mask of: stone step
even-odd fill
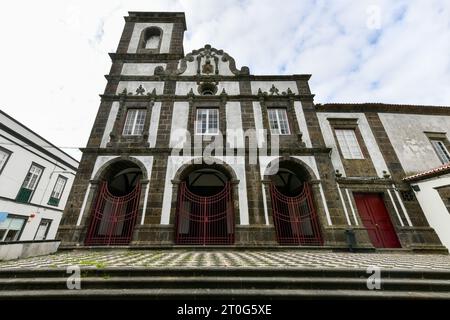
[[[313,290],[368,290],[366,279],[362,278],[341,278],[281,277],[263,277],[259,276],[247,277],[202,277],[177,277],[171,276],[161,277],[82,277],[81,284],[82,290],[105,289],[175,289],[179,288],[188,289],[245,289],[281,289],[288,290],[292,289]],[[39,277],[41,278],[6,278],[0,279],[0,291],[23,290],[67,290],[66,277],[54,278]],[[450,292],[450,280],[410,279],[388,279],[382,279],[381,286],[383,290],[402,291],[419,291]]]
[[[83,277],[162,277],[167,276],[184,278],[185,277],[250,277],[254,276],[263,277],[299,277],[322,278],[355,278],[366,279],[369,275],[365,269],[353,269],[331,268],[326,269],[312,268],[280,268],[260,267],[256,268],[228,267],[177,267],[157,268],[153,267],[149,268],[141,267],[109,267],[105,268],[87,267],[81,266],[81,272]],[[0,279],[21,278],[48,278],[57,277],[66,278],[68,275],[65,268],[26,268],[20,269],[12,268],[10,269],[0,269]],[[411,270],[389,269],[381,269],[381,277],[384,279],[409,279],[450,280],[450,271],[434,270]]]
[[[343,290],[291,289],[186,289],[179,288],[177,289],[97,289],[75,290],[40,290],[0,291],[0,300],[6,300],[29,299],[33,300],[40,299],[115,299],[119,300],[130,299],[150,299],[154,300],[163,299],[197,299],[201,300],[222,299],[230,300],[241,299],[263,300],[290,299],[390,299],[450,299],[450,292],[402,291],[374,290]]]

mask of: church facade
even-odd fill
[[[438,235],[428,222],[406,177],[449,161],[450,108],[435,106],[390,105],[373,103],[361,104],[315,104],[308,82],[311,75],[253,75],[247,67],[238,68],[234,59],[227,53],[209,46],[184,54],[183,39],[186,26],[184,13],[152,12],[130,12],[125,19],[125,26],[116,53],[110,54],[112,65],[89,141],[85,148],[57,236],[65,247],[82,246],[169,246],[177,245],[294,246],[337,248],[357,247],[370,250],[399,248],[431,251],[444,249]]]

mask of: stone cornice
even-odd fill
[[[84,148],[80,148],[80,151],[87,154],[116,155],[126,154],[130,156],[138,154],[141,155],[156,155],[165,154],[177,156],[182,154],[182,152],[178,153],[173,151],[178,149],[171,148],[164,148],[134,147],[124,147],[120,148],[109,147],[105,148],[89,147]],[[332,148],[323,147],[325,148],[282,148],[282,146],[279,150],[279,154],[280,156],[288,154],[291,155],[306,155],[329,154]],[[235,149],[229,149],[236,151],[235,156],[248,155],[250,149],[233,148]],[[268,155],[271,156],[271,152],[269,148],[266,154],[258,154],[258,156],[264,156]],[[191,148],[192,153],[190,154],[193,156],[197,156],[194,152],[194,148]],[[224,156],[226,156],[226,151],[224,151]],[[262,149],[261,149],[257,152],[260,153]]]
[[[243,75],[225,76],[221,75],[201,76],[188,76],[166,75],[148,75],[144,76],[120,75],[105,75],[105,78],[109,81],[191,81],[200,82],[233,81],[246,81],[244,80],[253,81],[297,81],[299,80],[304,81],[308,81],[312,75],[306,74],[298,74],[296,75]],[[166,63],[163,61],[156,61],[162,63]]]
[[[113,62],[117,61],[126,62],[141,62],[164,63],[170,61],[183,59],[184,55],[182,54],[173,54],[165,53],[161,54],[139,53],[109,53],[110,58]]]
[[[315,108],[318,113],[323,112],[344,113],[355,112],[366,113],[370,112],[383,113],[393,113],[414,114],[437,115],[450,115],[450,107],[442,106],[418,105],[401,105],[395,104],[373,103],[347,104],[343,103],[341,104],[337,103],[335,104],[316,104]]]
[[[165,22],[169,23],[182,22],[185,31],[187,28],[186,23],[185,16],[184,12],[145,12],[132,11],[128,12],[129,15],[124,17],[125,21],[130,22]]]
[[[154,95],[154,101],[188,101],[192,99],[199,101],[221,100],[223,98],[221,95],[209,96],[202,96],[198,95],[193,97],[189,95]],[[290,98],[296,101],[313,101],[315,95],[299,95],[285,96],[279,95],[281,96],[265,96],[265,101],[289,101]],[[260,97],[257,95],[227,95],[226,98],[227,101],[259,101]],[[141,102],[148,101],[150,98],[146,95],[129,95],[124,98],[128,101],[135,102]],[[102,101],[120,101],[124,99],[123,95],[116,95],[100,94]]]

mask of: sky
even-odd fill
[[[104,90],[111,63],[108,53],[116,50],[128,11],[180,11],[186,14],[187,28],[184,41],[185,54],[209,44],[218,49],[222,49],[235,59],[237,67],[249,66],[251,74],[312,74],[310,84],[316,103],[375,102],[450,106],[450,0],[373,0],[369,1],[271,0],[172,0],[168,1],[142,0],[48,0],[32,1],[15,0],[0,2],[0,109],[12,116],[77,159],[82,156],[78,148],[86,145],[100,102],[99,94]]]

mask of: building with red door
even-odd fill
[[[125,26],[116,52],[110,54],[112,65],[96,119],[77,174],[58,234],[63,246],[168,246],[177,245],[292,246],[346,248],[350,244],[363,249],[398,248],[417,250],[444,250],[440,239],[430,226],[410,186],[403,178],[438,165],[442,161],[449,161],[450,108],[434,106],[392,105],[374,103],[360,104],[316,104],[308,83],[311,75],[253,75],[247,67],[238,67],[230,54],[207,45],[185,55],[183,39],[186,26],[184,13],[167,12],[130,12],[125,19]]]

